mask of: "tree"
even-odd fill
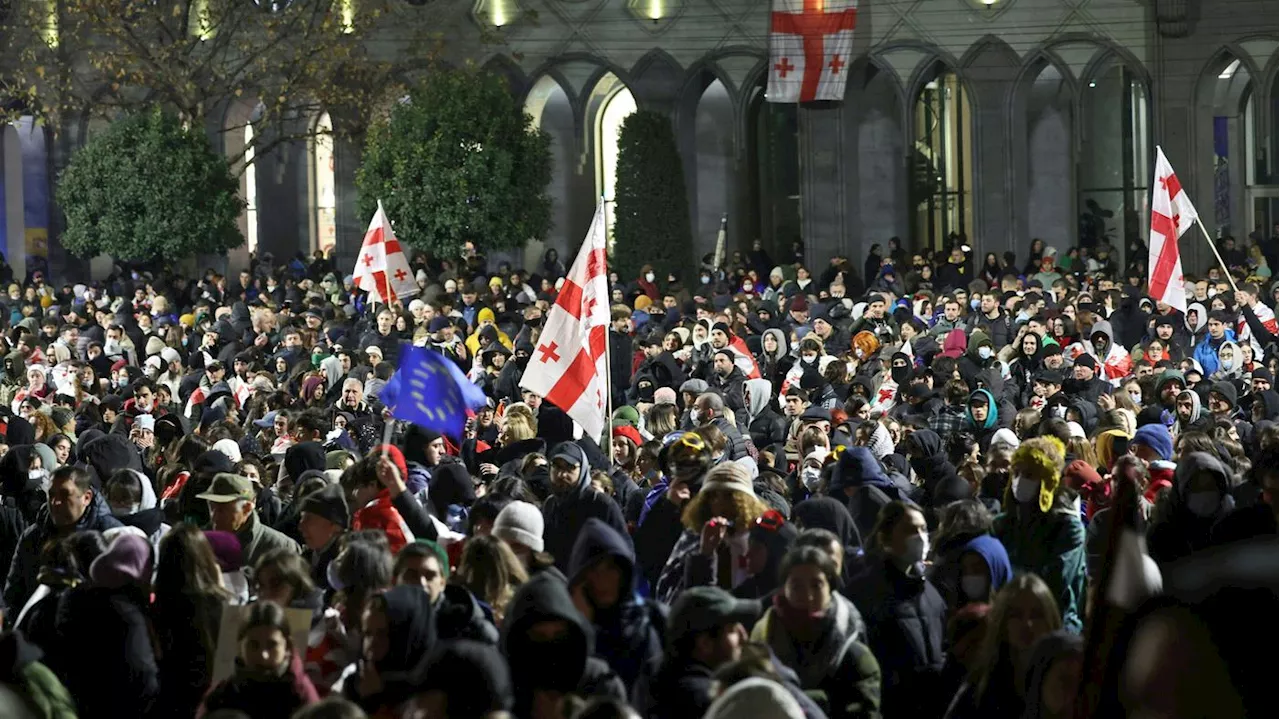
[[[175,261],[197,253],[223,253],[244,243],[236,222],[245,206],[237,194],[239,183],[232,175],[228,161],[213,150],[204,132],[188,130],[173,114],[156,111],[124,117],[96,135],[73,156],[57,182],[56,199],[67,220],[60,240],[76,256],[88,258],[105,252],[118,259],[134,261]]]
[[[518,248],[533,239],[542,239],[550,226],[550,201],[544,192],[551,175],[549,137],[535,129],[503,79],[488,72],[464,69],[434,72],[391,112],[388,119],[371,127],[357,178],[360,216],[370,217],[381,199],[400,239],[415,247],[455,258],[468,240],[483,249]]]
[[[400,78],[431,63],[439,49],[438,10],[397,0],[36,0],[0,6],[0,33],[8,62],[0,86],[5,102],[0,109],[0,123],[28,113],[57,128],[78,121],[84,112],[107,120],[159,106],[174,111],[182,122],[243,134],[243,126],[221,127],[226,109],[235,102],[258,103],[251,148],[258,159],[280,144],[314,136],[314,118],[327,110],[337,120],[336,131],[359,135],[379,110],[404,93]]]
[[[693,244],[682,162],[677,147],[671,120],[661,113],[641,110],[624,119],[620,132],[616,176],[614,241],[611,266],[624,281],[636,278],[644,264],[652,265],[659,277],[664,279],[669,272],[682,272],[686,281],[691,270]]]

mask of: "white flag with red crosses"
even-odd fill
[[[394,233],[379,199],[376,212],[365,235],[353,274],[357,287],[369,293],[371,301],[389,304],[418,294],[419,288],[401,246]]]
[[[1149,296],[1185,313],[1187,309],[1183,270],[1177,239],[1195,222],[1198,215],[1161,149],[1158,145],[1151,205],[1151,229],[1149,237]]]
[[[563,410],[583,428],[585,435],[595,438],[601,437],[607,422],[606,341],[610,316],[606,248],[606,224],[603,204],[600,204],[582,246],[559,291],[520,383],[521,387],[536,393]]]
[[[770,61],[766,97],[767,101],[775,103],[794,103],[821,100],[842,101],[853,55],[853,35],[857,18],[857,0],[772,0],[770,19]]]

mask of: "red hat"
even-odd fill
[[[1098,472],[1084,460],[1077,459],[1068,464],[1065,469],[1063,475],[1064,485],[1078,491],[1087,486],[1102,485],[1102,479]]]
[[[381,454],[385,451],[391,462],[395,465],[399,472],[402,480],[407,481],[408,478],[407,465],[405,458],[401,450],[397,447],[393,445],[378,445],[373,450],[373,454]]]
[[[809,310],[809,303],[804,295],[797,294],[791,301],[789,309],[794,312],[804,312]]]
[[[123,359],[119,359],[111,365],[110,371],[114,373],[127,366],[127,360]]]
[[[629,440],[637,447],[641,446],[644,442],[640,434],[636,428],[628,424],[624,424],[613,428],[612,433],[612,437],[623,437]]]

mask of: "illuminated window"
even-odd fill
[[[632,93],[622,85],[605,103],[600,113],[599,132],[600,190],[605,200],[607,221],[611,241],[614,222],[614,200],[617,178],[616,174],[619,149],[619,134],[623,121],[637,110],[637,105]]]
[[[317,249],[326,250],[334,246],[336,239],[336,201],[334,145],[332,122],[329,113],[323,113],[317,122],[314,144],[314,174],[316,222],[312,246],[313,251]]]

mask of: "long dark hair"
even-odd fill
[[[158,603],[166,595],[186,594],[192,596],[213,598],[223,602],[231,597],[221,583],[221,571],[211,547],[203,532],[194,525],[184,522],[173,526],[161,541],[156,571],[155,590]]]

